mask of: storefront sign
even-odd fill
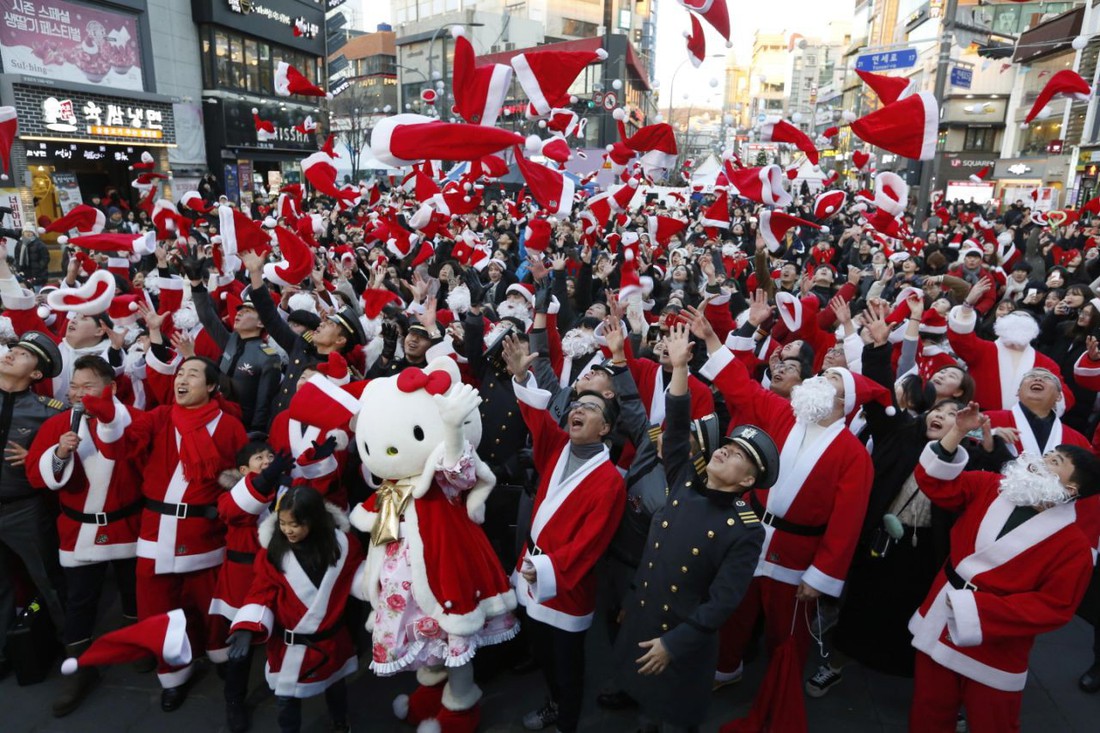
[[[190,3],[192,20],[198,24],[211,24],[223,26],[257,37],[268,39],[279,44],[320,56],[326,51],[322,33],[325,23],[325,5],[321,2],[294,0],[206,0]]]
[[[26,158],[31,165],[41,162],[53,164],[70,161],[110,161],[127,165],[140,161],[143,152],[151,152],[151,148],[126,146],[116,144],[98,145],[61,142],[30,141],[26,142]]]
[[[55,171],[52,175],[54,186],[63,215],[67,214],[83,202],[76,173]]]
[[[12,213],[8,216],[0,223],[5,227],[17,230],[21,230],[24,223],[29,221],[23,212],[22,199],[18,190],[10,188],[4,188],[0,190],[0,205],[11,209]]]
[[[40,76],[54,80],[96,85],[109,88],[142,91],[144,86],[137,16],[64,0],[4,0],[3,14],[0,18],[0,49],[4,72]]]
[[[13,89],[19,121],[19,134],[23,139],[48,137],[132,143],[136,141],[157,145],[171,145],[175,143],[175,131],[171,104],[75,92],[62,95],[55,89],[15,83]]]

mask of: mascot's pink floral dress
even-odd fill
[[[470,447],[453,468],[437,468],[433,484],[424,497],[411,501],[404,512],[400,539],[370,550],[383,553],[378,578],[379,595],[372,613],[373,639],[372,670],[381,676],[428,666],[460,667],[471,660],[479,647],[504,642],[517,634],[520,625],[511,611],[515,606],[505,576],[481,528],[467,517],[463,493],[474,486],[476,477]],[[416,600],[425,596],[438,606],[436,614],[426,612]],[[440,588],[441,574],[449,578],[450,587]],[[418,584],[418,569],[425,573]],[[464,587],[455,589],[456,581]]]

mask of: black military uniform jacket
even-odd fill
[[[327,358],[319,356],[311,341],[312,331],[300,336],[282,319],[266,285],[249,290],[251,299],[268,334],[283,350],[287,355],[288,361],[286,370],[269,413],[272,417],[288,407],[291,399],[296,391],[298,382],[305,368]]]
[[[242,412],[242,422],[247,430],[266,432],[272,417],[271,404],[278,391],[281,378],[281,361],[277,351],[267,345],[261,337],[243,339],[236,333],[229,331],[218,317],[208,291],[200,286],[192,289],[197,315],[204,328],[223,353],[218,364],[220,372],[231,380],[232,392],[229,397],[240,404]]]
[[[8,447],[9,441],[27,449],[43,423],[49,418],[66,409],[65,404],[53,398],[38,395],[30,390],[12,393],[0,391],[0,445]],[[0,460],[0,502],[16,500],[34,495],[35,491],[27,479],[24,466],[13,466],[6,460]]]
[[[692,462],[689,435],[691,396],[668,396],[662,453],[669,488],[668,503],[654,515],[631,598],[624,604],[625,616],[615,651],[618,679],[648,717],[679,726],[701,725],[711,698],[712,677],[718,658],[718,630],[739,605],[753,577],[764,536],[763,528],[741,495],[706,492],[705,481]],[[663,674],[641,677],[635,660],[644,654],[638,643],[659,637],[673,659]]]

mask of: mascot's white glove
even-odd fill
[[[470,385],[462,384],[445,395],[434,395],[433,398],[438,408],[440,417],[444,425],[444,467],[453,467],[463,455],[466,440],[464,434],[463,427],[469,416],[480,406],[481,398],[475,389]]]

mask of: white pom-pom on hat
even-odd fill
[[[600,48],[595,51],[596,56],[601,60],[605,60],[608,58],[608,54],[606,50],[602,48]]]
[[[542,142],[538,135],[531,134],[527,137],[525,143],[525,147],[528,152],[535,153],[539,152],[541,149]]]
[[[620,107],[615,109],[612,114],[613,119],[617,121],[622,121],[626,119],[626,110]]]
[[[628,262],[635,260],[635,255],[633,249],[625,249],[624,254],[624,260]]]
[[[579,100],[578,96],[572,95],[570,97],[570,103],[572,104],[576,104]]]
[[[409,695],[402,694],[395,697],[392,703],[393,712],[396,718],[403,720],[407,717],[409,708]]]
[[[884,411],[887,416],[893,416],[897,414],[897,411],[895,407],[891,405],[891,406],[885,408]]]
[[[1073,49],[1078,50],[1084,49],[1088,44],[1090,40],[1090,37],[1086,35],[1079,35],[1072,40],[1071,45]]]
[[[537,124],[540,129],[545,129],[547,126],[547,121],[545,120],[539,120]]]
[[[58,244],[63,245],[67,244],[69,241],[69,237],[66,235],[60,235],[57,239]]]
[[[78,660],[74,657],[66,658],[61,665],[61,671],[63,675],[74,675],[78,668]]]
[[[857,115],[853,112],[849,110],[844,110],[841,115],[842,119],[846,122],[851,122],[857,119]]]

